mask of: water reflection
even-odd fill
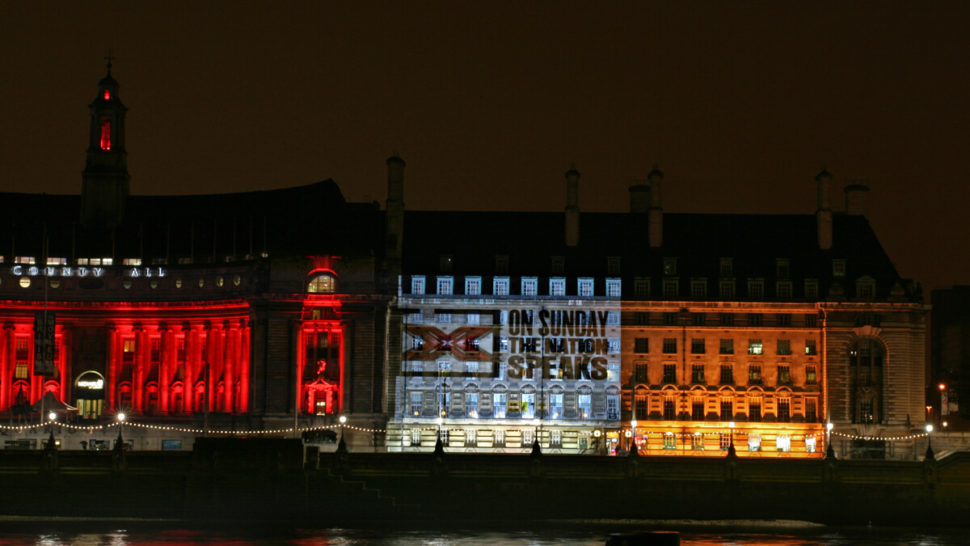
[[[611,532],[632,530],[595,525],[565,526],[527,530],[463,529],[436,530],[396,528],[392,527],[311,529],[228,525],[217,528],[198,528],[136,525],[125,528],[99,528],[96,522],[29,522],[23,521],[14,526],[4,525],[0,535],[0,543],[19,545],[123,545],[142,546],[176,544],[184,545],[203,544],[259,545],[278,544],[307,545],[472,545],[491,544],[532,546],[537,545],[602,545]],[[965,530],[937,530],[878,528],[823,528],[792,531],[774,531],[735,529],[681,529],[681,544],[685,546],[716,545],[761,546],[828,546],[861,544],[947,546],[967,543]]]

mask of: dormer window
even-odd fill
[[[316,275],[310,279],[307,289],[308,293],[320,293],[327,294],[334,293],[335,289],[335,276],[327,271]]]
[[[453,295],[453,277],[449,276],[438,276],[437,279],[437,295]]]
[[[677,258],[668,257],[663,259],[663,274],[669,276],[677,275]]]
[[[787,259],[778,258],[780,259],[776,259],[776,275],[777,279],[782,280],[788,280],[790,273],[790,261]]]
[[[537,294],[537,277],[523,277],[521,280],[521,295],[524,296],[535,297]]]
[[[577,285],[577,292],[580,297],[592,297],[594,294],[594,279],[588,277],[578,278]]]
[[[475,276],[465,277],[465,295],[474,295],[476,296],[481,294],[481,277]]]
[[[733,258],[729,257],[721,257],[719,261],[719,273],[721,277],[733,277]]]
[[[551,273],[554,275],[563,275],[565,268],[565,256],[551,256]]]
[[[621,265],[621,257],[617,256],[607,256],[607,275],[620,275]]]
[[[411,293],[414,295],[421,295],[425,294],[425,277],[422,275],[416,275],[411,277]]]
[[[844,277],[846,274],[846,259],[834,259],[832,262],[832,269],[834,277]]]
[[[562,277],[554,277],[549,280],[549,296],[565,296],[565,286],[566,280]]]

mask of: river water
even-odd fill
[[[142,545],[195,544],[268,545],[277,544],[310,545],[468,545],[489,544],[514,545],[602,545],[611,533],[658,529],[679,531],[682,545],[804,546],[829,545],[970,545],[970,529],[936,529],[877,527],[831,527],[801,522],[777,522],[619,521],[577,521],[547,522],[526,527],[521,522],[483,527],[461,524],[436,529],[426,525],[406,528],[398,524],[357,522],[353,528],[313,528],[284,525],[232,523],[208,524],[153,520],[97,520],[0,518],[0,544],[27,545]]]

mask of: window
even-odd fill
[[[749,384],[760,384],[762,380],[761,369],[761,365],[753,365],[749,367]]]
[[[733,420],[734,416],[733,411],[733,403],[732,399],[728,398],[722,398],[720,402],[720,419],[722,420],[729,421]]]
[[[106,151],[111,151],[111,121],[105,117],[100,120],[100,149]]]
[[[508,274],[509,266],[509,255],[495,255],[495,273],[499,275],[504,275]]]
[[[308,287],[308,293],[334,293],[335,289],[335,276],[329,273],[322,273],[313,277],[310,281]]]
[[[452,314],[448,312],[436,312],[435,318],[438,323],[443,324],[450,324],[452,321]]]
[[[565,278],[559,277],[549,278],[549,296],[565,296]]]
[[[621,279],[615,278],[606,278],[606,296],[612,298],[621,298]]]
[[[818,320],[818,316],[814,314],[806,314],[805,317],[805,326],[812,328],[817,327]]]
[[[523,277],[521,280],[521,296],[534,297],[537,295],[537,277]]]
[[[493,414],[495,418],[506,418],[507,402],[507,393],[493,393]]]
[[[763,355],[763,345],[761,339],[749,339],[748,348],[748,355]]]
[[[411,293],[415,295],[421,295],[425,293],[425,276],[411,276]]]
[[[777,355],[791,355],[791,344],[789,339],[777,339]]]
[[[786,385],[791,384],[791,378],[790,367],[782,365],[783,366],[778,366],[778,384],[782,385]]]
[[[665,364],[663,368],[664,373],[663,378],[663,382],[667,384],[676,384],[676,364]]]
[[[761,450],[761,438],[759,434],[750,434],[748,437],[748,447],[749,451],[753,452],[757,452]]]
[[[48,257],[46,260],[46,265],[50,266],[67,265],[67,257]],[[131,259],[129,260],[136,261],[138,263],[126,264],[124,265],[141,265],[141,259]],[[127,261],[130,259],[125,259]]]
[[[858,298],[865,299],[873,299],[875,295],[875,281],[869,277],[863,277],[856,282],[856,292]]]
[[[663,259],[663,275],[668,276],[677,275],[677,258],[672,258],[668,257]]]
[[[665,420],[672,420],[676,419],[676,414],[675,401],[672,396],[668,396],[664,398],[663,405],[663,412]]]
[[[691,316],[692,324],[695,326],[704,326],[706,323],[706,313],[692,313]]]
[[[650,314],[647,312],[636,312],[634,316],[635,316],[635,324],[640,325],[649,325]]]
[[[776,448],[778,452],[790,452],[791,448],[791,437],[786,435],[780,435],[776,437]]]
[[[438,276],[437,279],[437,295],[453,295],[453,277],[449,276]]]
[[[637,395],[635,399],[635,405],[634,409],[635,411],[634,418],[640,419],[647,417],[647,412],[648,406],[647,399],[646,395]]]
[[[789,398],[779,398],[777,405],[777,415],[778,421],[782,422],[786,422],[790,421],[791,417],[790,409],[791,407],[791,402]]]
[[[791,314],[776,314],[776,319],[778,326],[786,327],[791,326]]]
[[[805,400],[805,417],[806,421],[813,422],[817,420],[817,402],[815,398],[810,398]]]
[[[703,299],[707,296],[706,292],[707,284],[706,280],[702,279],[695,279],[691,281],[691,297],[695,299]]]
[[[749,299],[754,299],[756,300],[764,298],[764,284],[763,279],[748,279],[748,295]]]
[[[733,433],[719,433],[719,444],[720,450],[724,451],[728,451],[732,444],[731,437]]]
[[[481,277],[475,276],[471,277],[465,277],[465,295],[481,295]]]
[[[720,339],[719,348],[719,354],[726,355],[730,355],[734,354],[734,346],[733,339]]]
[[[815,366],[806,366],[806,384],[817,384],[817,374]]]
[[[618,420],[620,412],[619,411],[619,395],[607,395],[607,420]]]
[[[650,293],[650,279],[642,277],[636,277],[634,280],[634,293],[635,297],[642,298],[649,297]]]
[[[696,365],[692,365],[692,382],[694,383],[703,384],[705,380],[704,379],[704,365],[694,364]]]
[[[695,432],[692,436],[692,450],[696,450],[700,451],[704,450],[704,439],[703,435],[699,432]]]
[[[749,326],[763,326],[763,316],[759,313],[749,313],[747,316],[747,322]]]
[[[719,298],[724,299],[730,300],[736,298],[735,291],[735,282],[732,280],[720,280],[718,284],[719,288]]]
[[[522,399],[521,405],[522,409],[521,413],[523,418],[528,418],[530,419],[535,417],[535,401],[536,395],[533,393],[524,393],[521,395]]]
[[[733,385],[734,382],[733,377],[733,365],[723,364],[720,367],[720,384],[725,385]]]
[[[648,365],[645,363],[636,363],[634,369],[634,378],[637,383],[644,383],[648,381]]]
[[[816,355],[817,353],[816,344],[816,340],[812,339],[807,339],[805,342],[805,352],[804,350],[805,355]]]
[[[790,275],[790,261],[787,259],[778,258],[780,259],[776,259],[776,275],[777,279],[782,280],[787,280]]]
[[[495,429],[493,432],[493,446],[498,447],[505,447],[505,429]]]
[[[846,259],[832,259],[832,272],[834,277],[844,277],[846,274]]]
[[[673,433],[668,432],[663,435],[663,449],[668,450],[672,450],[676,449],[676,439]]]
[[[805,298],[811,300],[818,298],[818,283],[817,279],[805,279],[804,284]]]
[[[639,337],[635,338],[634,351],[636,353],[649,353],[649,338]]]
[[[667,326],[674,326],[678,325],[678,313],[663,313],[663,324]]]
[[[663,294],[664,298],[669,299],[674,299],[678,297],[678,284],[679,284],[677,279],[664,279],[663,284]]]
[[[443,254],[439,256],[439,271],[443,273],[451,273],[452,271],[454,260],[453,256],[449,254]]]
[[[719,321],[720,325],[725,326],[734,326],[734,314],[730,313],[719,313]]]
[[[591,278],[579,278],[577,282],[577,292],[580,297],[592,297],[594,294],[594,280]]]
[[[550,432],[550,447],[555,448],[562,448],[562,430],[555,429]]]
[[[14,379],[27,379],[29,374],[28,368],[29,366],[29,338],[26,336],[17,336],[15,340],[15,368]]]
[[[677,353],[677,338],[664,338],[663,343],[663,354],[673,354]]]
[[[420,416],[421,412],[422,405],[423,399],[423,393],[419,392],[410,392],[410,414],[413,416]]]
[[[733,270],[733,258],[729,257],[721,257],[719,261],[719,275],[722,277],[732,277],[734,273]]]
[[[607,275],[619,275],[621,270],[621,257],[617,256],[607,256]]]
[[[551,273],[554,275],[563,275],[565,268],[565,256],[552,256],[550,260],[551,264]]]
[[[705,354],[705,338],[692,338],[691,343],[691,354]]]
[[[591,394],[578,394],[579,419],[589,419],[591,416]]]
[[[493,280],[493,295],[498,296],[509,296],[509,277],[495,277]]]
[[[757,422],[762,420],[761,405],[761,399],[752,399],[749,403],[748,420]]]
[[[551,417],[554,419],[558,419],[562,418],[563,414],[563,401],[564,395],[560,393],[554,393],[550,395],[550,405]]]
[[[792,299],[792,285],[791,281],[777,281],[776,284],[776,297],[780,299]]]
[[[691,416],[692,420],[704,420],[704,402],[703,398],[699,397],[695,397],[692,399],[691,412]]]
[[[817,448],[817,443],[815,437],[810,437],[806,436],[805,439],[806,452],[811,453],[815,453]]]

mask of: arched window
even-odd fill
[[[311,278],[308,285],[308,293],[335,293],[335,276],[327,272],[320,273]]]
[[[101,132],[100,137],[100,149],[106,151],[111,151],[111,121],[107,118],[102,118],[100,125]]]

